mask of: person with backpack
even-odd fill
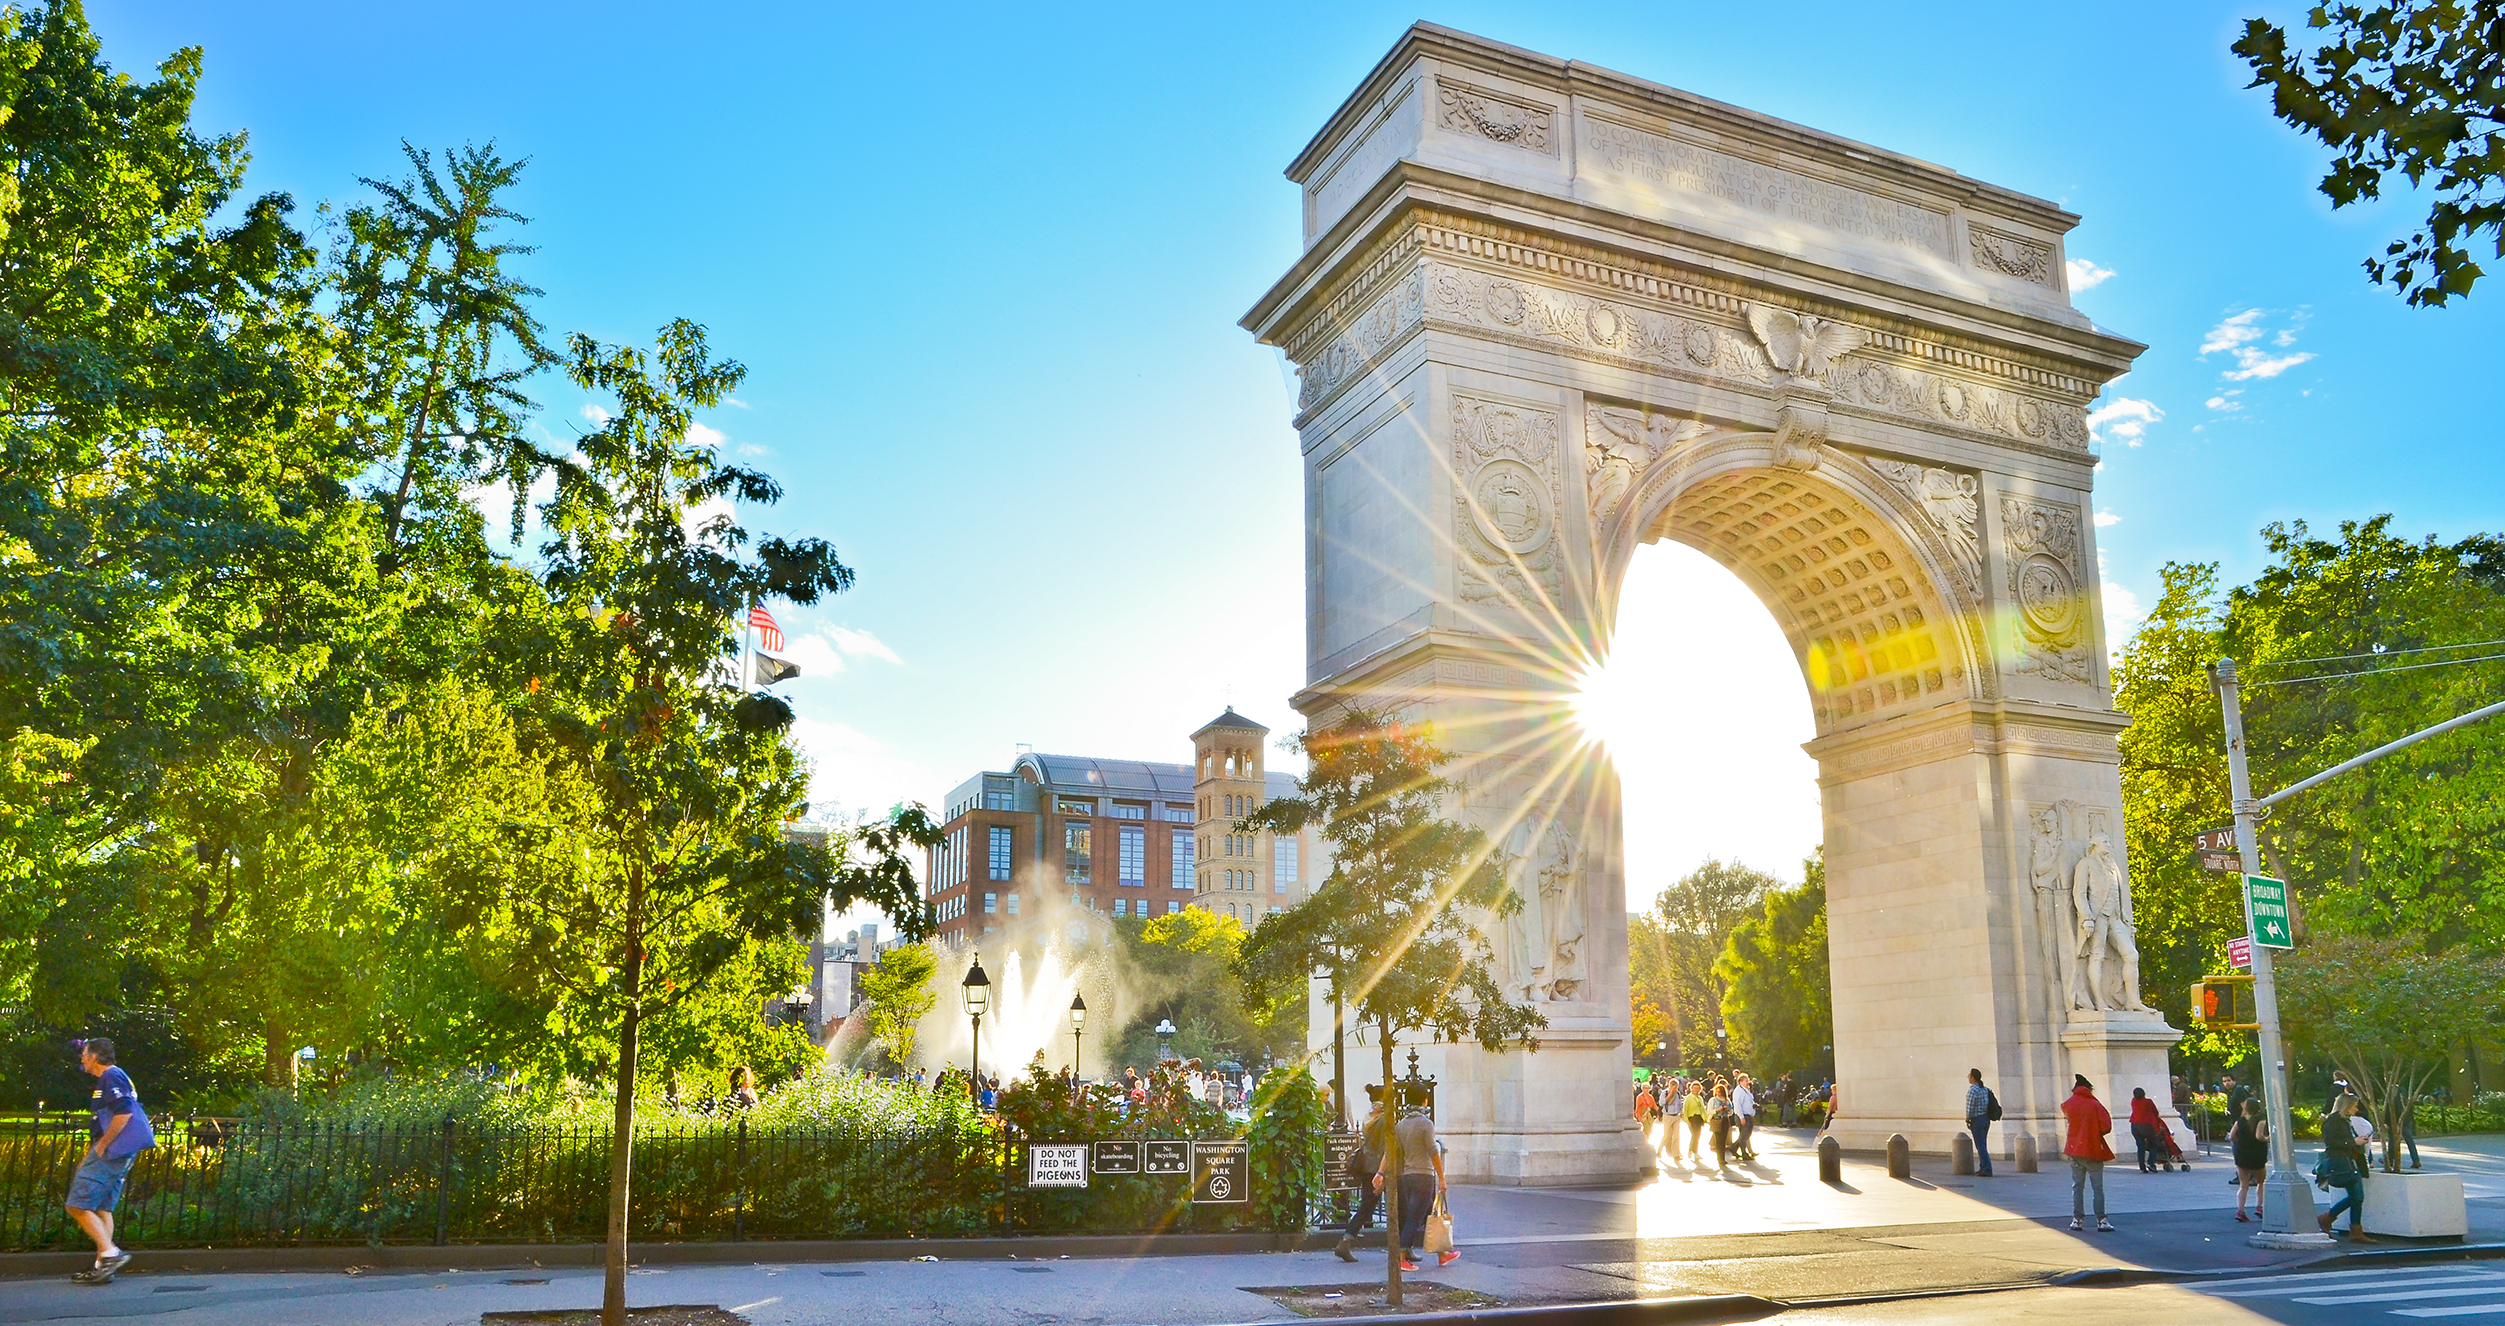
[[[1969,1070],[1965,1104],[1966,1124],[1974,1142],[1976,1157],[1976,1176],[1991,1178],[1994,1174],[1988,1140],[1990,1124],[2002,1118],[2002,1109],[1995,1094],[1983,1082],[1983,1075],[1978,1067]]]
[[[2346,1237],[2353,1243],[2375,1242],[2362,1228],[2367,1162],[2362,1139],[2357,1128],[2360,1099],[2352,1093],[2339,1097],[2335,1109],[2322,1118],[2323,1151],[2315,1172],[2318,1188],[2341,1187],[2346,1196],[2317,1217],[2321,1232],[2330,1236],[2336,1219],[2344,1210],[2351,1215]]]
[[[1390,1123],[1384,1104],[1383,1087],[1369,1084],[1365,1089],[1370,1102],[1369,1113],[1361,1124],[1359,1146],[1349,1159],[1350,1178],[1361,1191],[1359,1201],[1334,1250],[1341,1261],[1353,1263],[1357,1261],[1354,1251],[1356,1240],[1382,1204],[1382,1191],[1372,1180],[1382,1166],[1388,1148]]]
[[[115,1064],[116,1048],[109,1039],[93,1038],[79,1043],[81,1069],[99,1080],[91,1098],[91,1142],[76,1169],[64,1204],[68,1214],[96,1245],[96,1259],[91,1268],[73,1274],[74,1282],[104,1286],[133,1259],[114,1238],[114,1212],[137,1154],[155,1145],[152,1126],[126,1073]]]

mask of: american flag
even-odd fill
[[[769,611],[760,605],[752,605],[748,616],[749,625],[758,631],[760,649],[771,652],[781,652],[784,647],[784,639],[779,626]]]

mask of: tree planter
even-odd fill
[[[2422,1238],[2467,1236],[2465,1195],[2461,1175],[2451,1173],[2413,1172],[2387,1173],[2376,1170],[2367,1175],[2365,1193],[2366,1228],[2369,1234]]]

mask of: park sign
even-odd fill
[[[2246,910],[2250,937],[2258,946],[2275,949],[2292,949],[2294,945],[2285,882],[2268,876],[2248,875],[2244,877]]]
[[[1243,1140],[1190,1143],[1193,1178],[1192,1203],[1241,1204],[1248,1200],[1248,1143]]]
[[[2235,827],[2227,827],[2203,831],[2194,835],[2197,862],[2202,870],[2219,873],[2241,873],[2242,861]]]
[[[1088,1166],[1090,1147],[1085,1144],[1039,1144],[1029,1145],[1029,1171],[1028,1186],[1034,1188],[1083,1188],[1088,1186]]]

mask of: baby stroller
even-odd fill
[[[2190,1160],[2182,1151],[2171,1129],[2161,1117],[2155,1128],[2159,1145],[2158,1150],[2163,1168],[2170,1173],[2178,1169],[2188,1172],[2192,1166]]]

